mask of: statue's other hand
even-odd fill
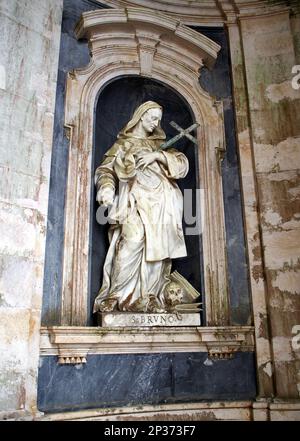
[[[113,198],[103,198],[101,203],[103,204],[101,205],[108,206],[112,205],[114,201]]]
[[[137,158],[136,165],[138,168],[142,168],[143,171],[148,165],[149,165],[155,161],[158,160],[158,153],[156,152],[151,152],[147,153],[143,153],[138,155]]]
[[[100,205],[108,206],[113,204],[114,200],[114,191],[112,188],[108,187],[98,191],[96,199]]]

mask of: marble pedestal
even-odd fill
[[[200,313],[186,313],[182,314],[162,313],[119,313],[98,313],[98,325],[102,327],[165,327],[176,326],[174,327],[183,326],[200,326],[201,324]]]

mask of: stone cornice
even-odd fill
[[[152,10],[153,12],[158,11],[176,19],[187,25],[196,26],[204,25],[209,26],[223,26],[224,23],[228,23],[236,22],[239,18],[252,16],[256,17],[270,15],[287,9],[289,10],[293,9],[293,5],[287,7],[287,3],[283,1],[272,4],[266,0],[217,0],[196,0],[192,1],[184,0],[165,1],[159,0],[99,0],[99,2],[113,8],[118,8],[137,7],[147,11]]]
[[[160,353],[183,352],[208,352],[208,356],[215,359],[230,358],[238,351],[254,351],[254,328],[249,326],[221,327],[169,327],[111,328],[89,327],[56,326],[41,328],[41,339],[40,352],[42,356],[51,355],[57,355],[59,364],[78,364],[87,362],[87,355],[100,354]]]
[[[178,0],[173,1],[147,0],[132,0],[128,1],[122,0],[105,0],[103,1],[99,0],[99,2],[113,8],[137,7],[146,10],[158,11],[166,14],[180,21],[185,24],[192,25],[206,24],[208,25],[221,26],[223,21],[223,13],[216,4],[215,0],[198,1]]]
[[[197,421],[203,419],[207,422],[209,414],[212,420],[251,420],[252,408],[252,401],[225,401],[181,403],[172,403],[153,405],[146,404],[137,406],[114,407],[95,409],[88,409],[73,411],[46,414],[38,419],[42,421],[89,421],[87,420],[95,421],[99,420],[110,421],[134,420],[147,421]]]
[[[141,45],[145,42],[147,47],[154,50],[160,39],[167,42],[172,41],[172,45],[182,49],[182,54],[187,53],[191,59],[198,64],[202,64],[202,62],[210,67],[214,62],[220,49],[220,46],[205,36],[193,30],[182,24],[177,20],[165,14],[159,14],[155,11],[137,8],[127,8],[123,9],[97,10],[83,13],[75,29],[75,34],[77,38],[88,38],[92,45],[102,40],[105,33],[109,36],[114,35],[121,35],[128,38],[133,36]]]

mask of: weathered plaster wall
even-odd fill
[[[50,186],[46,250],[44,281],[44,292],[42,312],[42,323],[48,325],[60,324],[61,314],[62,272],[63,240],[65,229],[64,220],[69,150],[70,142],[67,138],[64,127],[65,109],[66,78],[69,71],[87,65],[90,59],[87,41],[78,41],[75,36],[74,29],[82,13],[102,7],[99,3],[92,0],[63,0],[63,14],[61,30],[60,50],[57,80],[57,87],[54,122],[54,135],[50,179]]]
[[[263,273],[261,251],[258,207],[256,197],[256,190],[255,167],[252,152],[251,133],[248,106],[247,85],[244,72],[244,64],[243,49],[239,24],[235,22],[227,24],[230,46],[233,86],[236,122],[242,189],[242,194],[244,213],[246,239],[247,243],[249,267],[252,302],[253,316],[255,328],[257,373],[258,379],[258,396],[272,396],[273,392],[273,383],[272,378],[269,374],[272,363],[272,357],[267,324],[267,310],[265,298],[267,293],[263,278],[259,276]]]
[[[293,39],[296,63],[299,64],[300,62],[300,13],[296,15],[292,16],[290,20],[291,28]]]
[[[2,0],[0,4],[1,39],[0,44],[0,77],[0,225],[0,351],[1,355],[0,368],[0,412],[34,411],[36,406],[36,382],[39,352],[39,336],[44,264],[44,256],[53,124],[62,5],[62,0],[22,0]]]
[[[251,130],[260,227],[259,232],[263,253],[263,267],[252,271],[257,284],[267,288],[266,309],[257,332],[265,343],[267,359],[269,351],[266,339],[270,339],[274,373],[274,395],[280,398],[299,398],[299,393],[297,375],[300,368],[300,351],[294,348],[292,342],[292,327],[300,324],[300,203],[299,195],[300,183],[299,173],[300,165],[300,91],[292,88],[292,68],[299,59],[299,18],[290,19],[287,11],[270,16],[241,19],[240,23],[244,56]],[[260,247],[252,249],[254,259],[260,259]],[[271,365],[267,363],[264,367],[265,373],[271,377]],[[245,129],[245,137],[249,135]],[[242,179],[247,180],[247,174]]]

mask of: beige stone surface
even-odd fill
[[[247,85],[244,72],[245,68],[245,62],[244,62],[240,29],[236,24],[231,23],[228,28],[229,33],[233,80],[234,96],[236,115],[238,147],[240,164],[241,178],[241,183],[243,198],[245,222],[245,235],[248,251],[250,283],[252,296],[253,319],[255,328],[256,346],[256,355],[258,386],[258,396],[268,396],[273,394],[273,380],[272,355],[267,317],[267,295],[266,286],[264,280],[262,246],[259,222],[259,204],[257,194],[256,176],[252,145],[252,141],[248,111]]]
[[[286,272],[290,268],[299,263],[300,236],[298,228],[293,230],[285,231],[275,231],[271,232],[267,231],[264,234],[265,257],[268,263],[268,269],[281,269],[285,268]]]
[[[296,410],[275,410],[270,412],[270,421],[300,421],[300,409]]]
[[[269,231],[278,231],[289,230],[299,228],[300,214],[300,174],[299,170],[287,170],[287,171],[268,173],[259,173],[257,176],[259,187],[260,205],[262,218],[262,225],[264,230]]]
[[[300,93],[292,88],[292,67],[296,64],[295,51],[297,44],[297,21],[291,21],[287,11],[257,20],[252,17],[242,18],[241,23],[246,76],[253,141],[253,155],[257,186],[257,205],[260,225],[261,251],[263,262],[260,273],[267,289],[265,323],[265,328],[272,347],[272,369],[274,373],[274,394],[279,397],[298,397],[297,379],[298,363],[298,355],[291,346],[293,325],[300,322],[299,260],[300,256],[299,214],[300,210],[299,191],[299,140],[300,130],[299,113]],[[270,366],[266,365],[263,369],[266,373],[271,372]]]
[[[62,421],[67,420],[74,421],[87,420],[121,421],[125,420],[130,421],[134,420],[163,421],[201,421],[224,420],[251,420],[251,401],[236,401],[228,402],[216,401],[214,402],[169,404],[153,405],[147,405],[135,407],[131,406],[120,408],[111,408],[88,410],[73,412],[67,412],[58,414],[46,415],[39,419],[43,421]]]
[[[45,421],[106,421],[145,421],[203,421],[224,420],[269,421],[288,421],[286,420],[300,421],[300,402],[291,402],[275,403],[264,401],[250,402],[252,401],[228,402],[216,401],[214,402],[192,403],[149,405],[135,407],[111,408],[84,410],[72,412],[65,412],[41,416],[38,420]]]
[[[256,171],[259,173],[264,173],[296,170],[300,168],[300,137],[289,137],[275,145],[269,144],[254,143],[254,147],[256,159]],[[300,101],[300,88],[297,94]],[[261,138],[256,135],[257,140]]]
[[[12,255],[13,256],[4,255],[0,255],[0,272],[1,276],[0,281],[0,307],[19,308],[36,308],[40,307],[40,294],[42,289],[43,279],[43,263],[41,262],[31,260],[27,257]],[[17,266],[18,271],[15,270]],[[12,279],[14,282],[12,285]]]
[[[43,0],[23,1],[0,1],[0,16],[2,37],[0,42],[2,81],[0,92],[0,234],[0,332],[1,362],[0,411],[18,415],[32,414],[36,411],[37,375],[44,261],[52,137],[62,6],[62,0],[54,0],[50,2]]]

